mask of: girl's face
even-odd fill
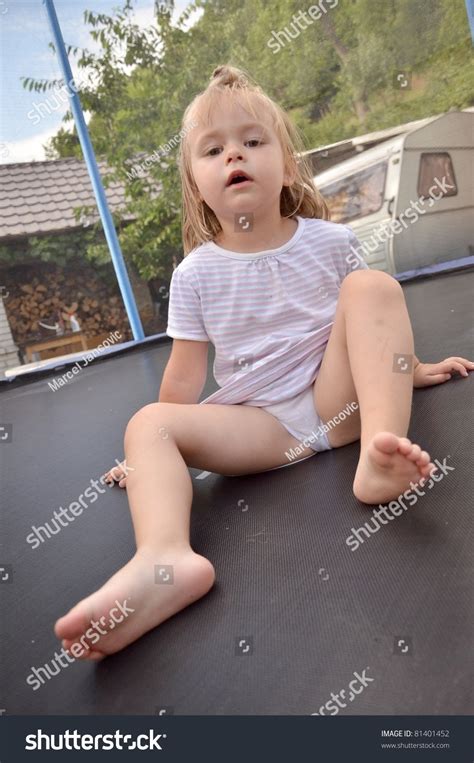
[[[279,212],[280,196],[283,185],[289,185],[292,180],[285,172],[283,154],[278,138],[267,118],[262,123],[256,123],[252,115],[236,103],[231,108],[214,110],[210,125],[196,127],[189,134],[192,172],[201,197],[214,212],[219,220],[224,219],[232,221],[237,213],[250,212],[261,214]],[[251,182],[229,185],[230,174],[240,170],[251,178]]]

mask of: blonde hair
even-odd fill
[[[291,217],[297,214],[303,217],[312,218],[331,219],[328,206],[314,184],[312,171],[307,159],[301,155],[305,148],[299,132],[282,108],[266,95],[258,85],[251,84],[247,75],[242,70],[229,66],[219,66],[214,70],[209,84],[205,90],[197,95],[189,105],[183,116],[181,134],[185,133],[178,151],[178,165],[181,179],[182,199],[182,232],[184,257],[193,249],[206,241],[213,240],[222,229],[214,212],[199,196],[199,191],[192,172],[189,144],[187,138],[188,126],[201,122],[197,118],[205,112],[208,123],[212,107],[221,99],[229,97],[242,105],[258,120],[258,109],[269,114],[282,148],[285,169],[295,173],[293,184],[282,188],[280,199],[280,212],[283,217]]]

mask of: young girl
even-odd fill
[[[366,505],[389,501],[435,471],[428,453],[407,438],[413,389],[446,381],[454,370],[466,377],[474,362],[454,357],[437,364],[423,364],[415,357],[412,331],[402,289],[392,276],[369,269],[357,254],[358,241],[347,226],[329,222],[326,204],[315,188],[309,166],[296,157],[304,146],[285,113],[240,71],[226,66],[217,68],[207,89],[196,97],[184,113],[179,161],[182,182],[184,259],[172,274],[167,333],[175,340],[161,384],[159,402],[146,405],[131,418],[124,437],[125,462],[103,476],[127,488],[137,547],[134,557],[106,583],[56,622],[55,633],[74,657],[97,660],[117,651],[210,591],[216,577],[212,563],[190,547],[190,513],[193,493],[189,467],[227,475],[241,475],[273,469],[361,439],[360,456],[353,484],[354,496]],[[221,389],[197,404],[206,379],[209,340],[215,347],[214,375]],[[110,612],[126,612],[117,628]],[[100,636],[92,630],[101,622]]]

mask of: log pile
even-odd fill
[[[40,263],[35,266],[30,266],[23,268],[10,268],[4,271],[0,277],[3,287],[5,308],[15,344],[22,345],[44,336],[54,337],[55,333],[39,327],[38,320],[54,326],[60,315],[75,303],[78,304],[76,315],[82,329],[89,337],[107,332],[119,331],[122,335],[122,341],[128,341],[132,336],[120,293],[113,272],[110,279],[103,279],[91,268],[84,266],[64,269],[49,263]]]

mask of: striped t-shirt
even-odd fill
[[[172,338],[212,342],[215,348],[214,377],[220,388],[200,403],[238,404],[243,403],[260,407],[287,400],[309,387],[316,378],[333,323],[340,287],[345,276],[354,269],[369,267],[351,249],[361,245],[349,226],[322,220],[297,216],[298,227],[291,239],[279,248],[253,253],[240,253],[227,250],[212,242],[207,242],[195,248],[180,262],[171,278],[167,333]]]

